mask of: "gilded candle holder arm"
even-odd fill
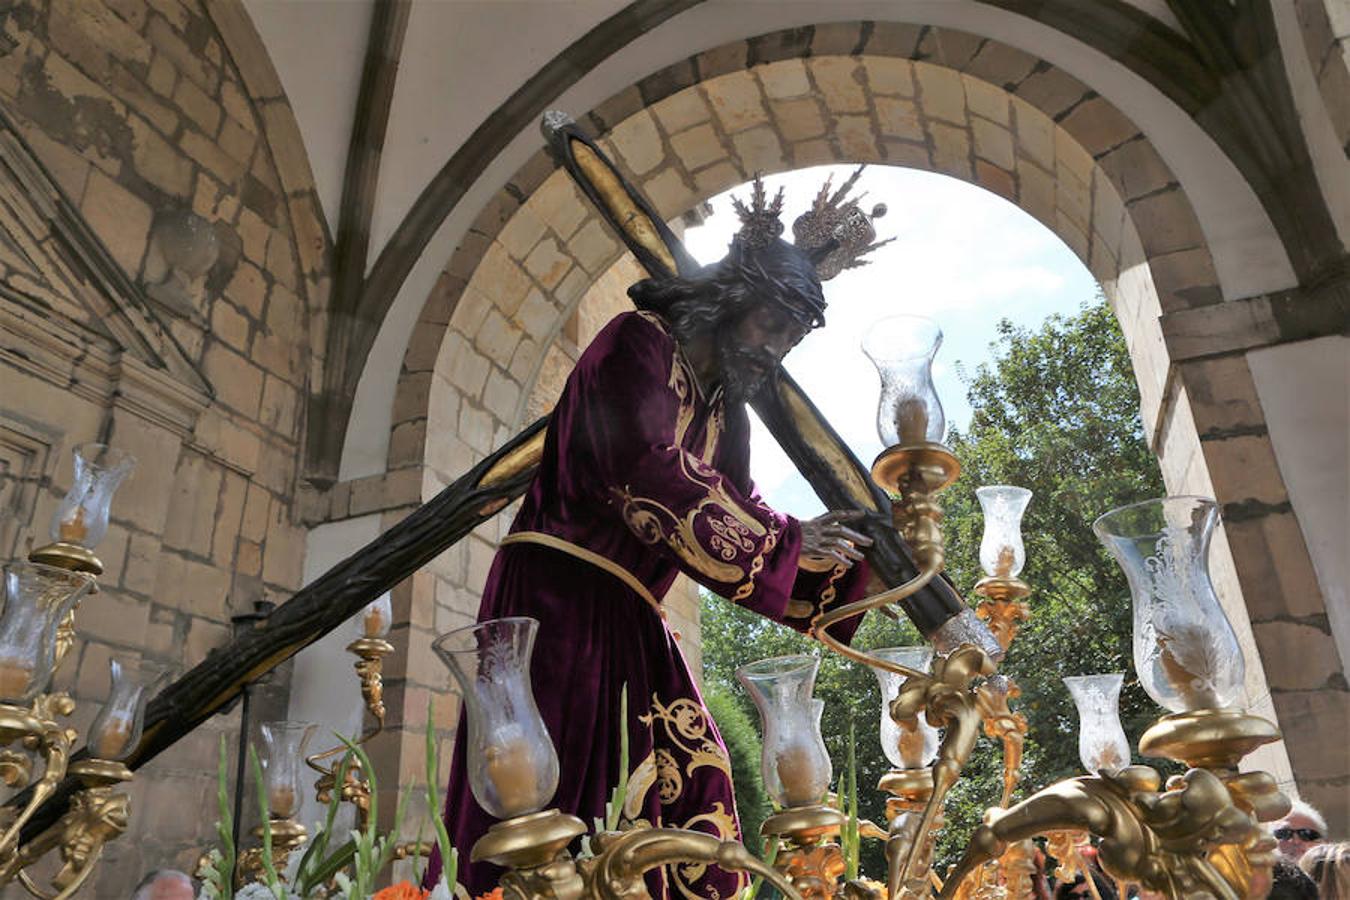
[[[382,659],[396,649],[385,639],[392,624],[392,608],[390,596],[386,592],[360,612],[360,635],[345,648],[356,657],[354,668],[360,680],[360,688],[365,707],[375,721],[374,726],[362,734],[354,743],[361,746],[381,733],[385,724],[386,709],[383,702]],[[327,804],[334,789],[340,790],[341,800],[352,804],[356,810],[358,827],[364,827],[369,815],[370,791],[359,760],[354,756],[350,759],[341,786],[337,784],[338,772],[347,744],[339,744],[324,751],[305,757],[305,764],[320,776],[314,783],[317,802]]]
[[[1176,788],[1164,791],[1160,774],[1145,766],[1130,766],[1114,774],[1082,777],[1054,784],[1007,810],[990,810],[972,838],[965,854],[945,884],[941,897],[954,897],[961,882],[984,863],[1000,856],[1011,842],[1054,831],[1080,831],[1099,836],[1098,857],[1107,874],[1174,898],[1189,898],[1209,894],[1222,900],[1239,900],[1247,894],[1241,886],[1232,884],[1204,852],[1214,845],[1255,846],[1260,832],[1254,820],[1236,805],[1222,779],[1203,769],[1188,771]]]

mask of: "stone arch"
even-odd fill
[[[321,208],[314,177],[299,126],[267,49],[241,0],[209,0],[204,4],[224,48],[236,67],[269,152],[284,199],[294,253],[299,265],[301,282],[310,315],[311,372],[321,372],[323,354],[331,240]]]
[[[677,216],[692,205],[763,172],[848,161],[911,166],[939,172],[983,186],[1025,209],[1063,239],[1112,295],[1124,293],[1122,316],[1132,320],[1147,305],[1154,316],[1220,302],[1222,293],[1198,221],[1177,180],[1148,139],[1119,111],[1076,79],[1017,50],[1005,48],[969,71],[888,55],[826,55],[778,60],[700,80],[643,102],[624,92],[593,111],[586,119],[605,148],[665,215]],[[450,476],[473,457],[462,454],[437,460],[458,464],[446,470],[424,457],[427,406],[436,370],[458,391],[477,399],[499,425],[520,425],[512,411],[550,335],[542,324],[563,322],[584,288],[620,255],[621,248],[559,170],[540,152],[484,208],[445,268],[426,304],[404,362],[394,407],[413,413],[394,422],[388,463],[391,470],[424,462]],[[1162,383],[1142,386],[1150,420],[1162,412]],[[1142,296],[1134,268],[1148,262],[1154,298]],[[1017,93],[1003,88],[1031,83]],[[770,45],[772,35],[751,44]]]
[[[1343,715],[1317,677],[1300,669],[1290,641],[1316,641],[1319,658],[1339,658],[1325,628],[1291,633],[1283,619],[1321,592],[1274,453],[1246,358],[1214,334],[1251,311],[1246,301],[1226,301],[1202,228],[1182,186],[1145,133],[1090,86],[1023,51],[963,33],[926,28],[907,41],[870,39],[865,53],[853,54],[858,24],[814,28],[807,56],[794,30],[715,49],[651,76],[602,103],[583,120],[629,177],[670,218],[753,175],[830,162],[868,162],[925,168],[981,185],[1021,206],[1062,238],[1100,281],[1123,326],[1138,376],[1145,426],[1171,491],[1215,494],[1226,509],[1226,536],[1215,562],[1216,577],[1253,663],[1248,686],[1254,707],[1280,719],[1295,757],[1314,758],[1319,717]],[[592,283],[622,255],[620,247],[554,164],[541,151],[485,206],[445,267],[414,331],[397,389],[388,467],[420,469],[426,496],[513,434],[547,345]],[[423,575],[422,595],[433,600],[424,627],[470,617],[504,518],[490,524]],[[1288,784],[1293,778],[1282,746],[1257,763]],[[942,47],[940,63],[919,52],[920,45]],[[1304,783],[1322,775],[1312,762]]]
[[[1345,153],[1350,154],[1350,19],[1342,12],[1337,22],[1331,11],[1331,0],[1295,0],[1295,7],[1305,50],[1319,92],[1341,147]]]

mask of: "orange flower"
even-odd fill
[[[499,886],[491,891],[479,896],[476,900],[503,900],[503,889]]]
[[[428,896],[428,892],[414,885],[408,881],[403,881],[380,890],[373,896],[372,900],[423,900]]]

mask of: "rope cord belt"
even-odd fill
[[[535,544],[554,549],[591,564],[617,578],[644,600],[665,620],[666,614],[657,598],[650,591],[635,575],[606,557],[573,543],[546,533],[531,531],[513,532],[501,540],[500,544],[504,546],[510,544]]]

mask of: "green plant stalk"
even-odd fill
[[[314,886],[332,877],[332,873],[321,879],[315,877],[318,867],[322,867],[326,861],[324,856],[330,843],[336,817],[339,811],[342,800],[339,786],[345,783],[345,778],[352,756],[349,750],[341,759],[336,770],[336,782],[327,807],[325,822],[320,832],[305,850],[297,870],[297,885],[301,896],[307,896]]]
[[[331,880],[343,869],[354,863],[356,849],[354,841],[349,840],[336,850],[328,857],[322,860],[314,866],[311,879],[307,882],[310,890],[314,886],[321,885]]]
[[[621,689],[620,708],[620,752],[618,784],[613,790],[606,812],[605,829],[611,832],[618,829],[628,789],[629,771],[628,696],[626,682]]]
[[[340,734],[339,738],[347,747],[349,753],[355,754],[358,764],[367,775],[370,801],[367,823],[364,831],[356,830],[352,832],[355,851],[353,866],[353,880],[354,896],[363,897],[370,893],[370,883],[375,873],[373,869],[375,851],[374,847],[378,816],[378,793],[368,757],[360,747]]]
[[[429,813],[432,820],[436,838],[442,861],[442,878],[448,886],[453,889],[457,882],[458,857],[457,852],[452,846],[442,816],[439,795],[439,763],[435,744],[433,704],[430,700],[428,706],[426,732],[426,763],[427,773],[426,796]]]
[[[219,742],[217,792],[218,811],[217,830],[222,848],[221,856],[217,863],[216,874],[219,881],[217,885],[220,900],[232,900],[237,851],[233,841],[233,827],[232,808],[228,788],[228,775],[227,744],[225,736],[221,734]]]
[[[250,763],[257,787],[262,821],[262,852],[261,856],[266,878],[266,884],[278,900],[285,900],[284,891],[275,867],[270,829],[270,806],[266,786],[256,748],[250,745],[249,749]]]
[[[370,800],[369,815],[364,832],[353,832],[356,845],[356,879],[353,883],[357,890],[357,896],[364,896],[369,893],[376,875],[391,861],[396,837],[406,810],[406,804],[411,792],[411,786],[403,792],[397,805],[392,830],[383,836],[379,834],[377,823],[378,811],[378,786],[374,768],[368,756],[362,748],[345,737],[338,735],[340,739],[355,756],[362,770],[366,774]]]
[[[850,720],[848,737],[846,774],[847,784],[846,807],[847,821],[846,825],[847,841],[844,846],[845,856],[845,880],[855,880],[859,874],[860,846],[859,806],[856,753],[856,737],[854,723]]]
[[[761,855],[765,864],[770,867],[774,865],[779,848],[779,842],[777,837],[766,837]],[[742,900],[755,900],[763,882],[763,875],[756,875],[743,893]]]
[[[407,805],[412,793],[412,788],[410,784],[400,795],[396,808],[395,817],[392,828],[382,839],[381,850],[376,869],[377,873],[391,864],[398,841],[397,839],[405,816]]]
[[[424,826],[420,824],[415,837],[415,848],[416,852],[412,854],[413,864],[413,884],[420,885],[423,879],[423,868],[421,864],[422,858],[422,841],[424,830]]]

